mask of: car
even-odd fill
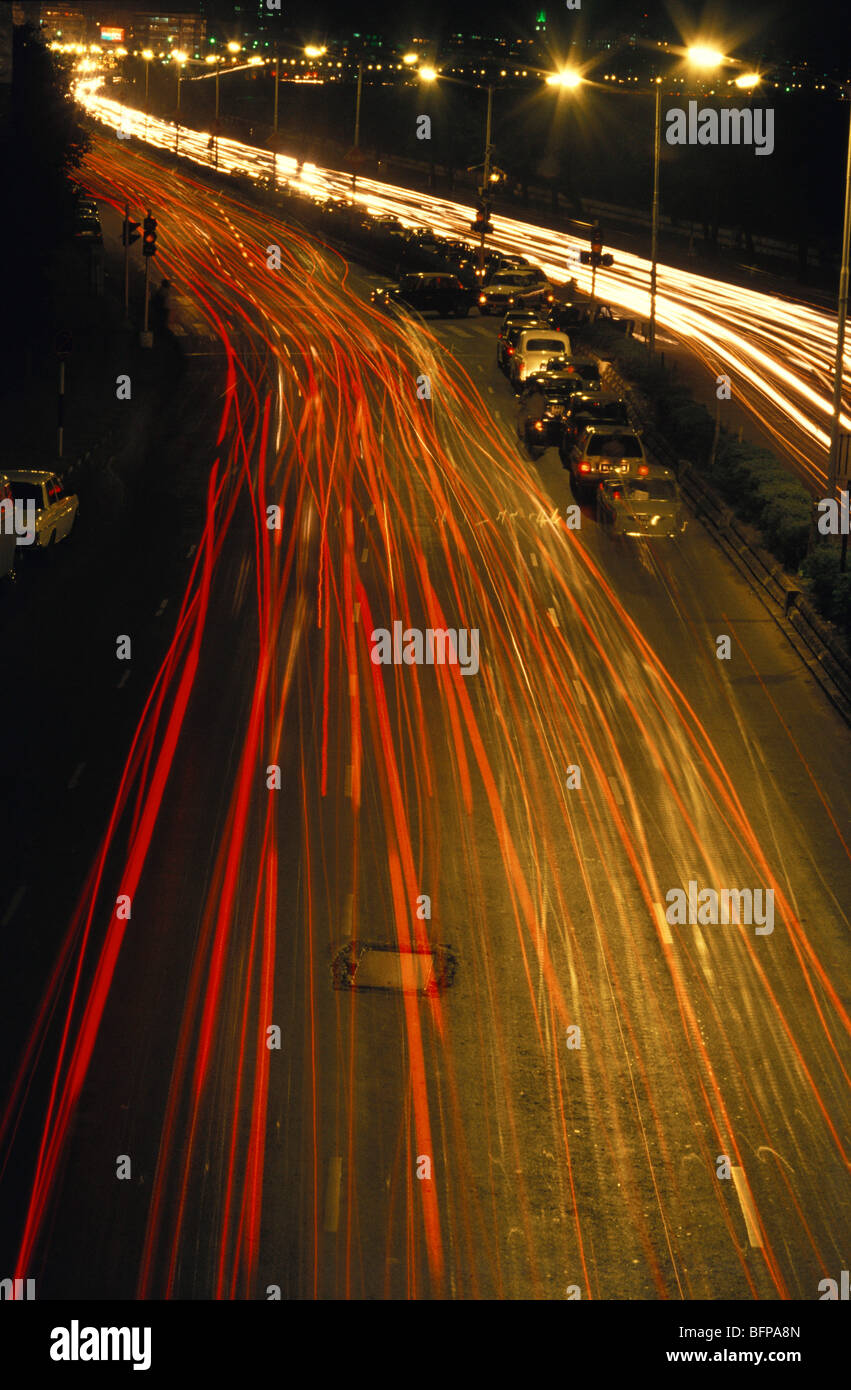
[[[509,366],[509,377],[517,391],[523,381],[537,372],[551,359],[556,356],[569,356],[571,352],[570,341],[566,334],[557,332],[548,328],[533,328],[522,330],[519,335]]]
[[[82,208],[78,207],[75,211],[73,229],[74,240],[102,243],[102,230],[99,216],[96,209]]]
[[[535,326],[545,326],[536,310],[519,307],[514,307],[507,311],[500,325],[497,338],[496,362],[499,367],[505,369],[507,360],[506,355],[508,334],[510,329],[520,330]]]
[[[573,396],[574,382],[563,377],[542,375],[531,379],[524,396],[531,395],[536,387],[543,393],[546,403],[543,413],[530,415],[524,410],[525,400],[521,397],[517,423],[518,438],[531,448],[560,444],[563,433],[563,418]]]
[[[546,325],[534,323],[530,324],[522,320],[516,323],[510,323],[506,328],[503,335],[497,339],[497,361],[502,370],[510,377],[511,373],[511,361],[516,351],[521,334],[531,327],[538,327],[545,328]]]
[[[590,425],[568,452],[568,464],[575,489],[593,486],[613,475],[623,476],[636,474],[639,469],[648,465],[642,441],[636,431],[608,425]]]
[[[483,285],[478,298],[479,313],[486,314],[505,309],[512,305],[542,305],[552,301],[554,297],[553,289],[543,272],[535,267],[498,269]]]
[[[686,530],[687,520],[685,509],[673,471],[660,465],[648,464],[635,476],[604,480],[599,483],[597,491],[597,522],[611,534],[638,537],[675,539]]]
[[[69,536],[78,514],[79,500],[76,494],[68,494],[60,477],[49,470],[7,470],[6,475],[16,503],[33,504],[35,519],[35,545],[44,549]]]
[[[404,237],[406,234],[406,230],[401,222],[396,218],[391,215],[381,215],[374,218],[371,223],[374,230],[382,234],[397,237]]]
[[[602,382],[598,364],[593,361],[570,355],[558,358],[549,365],[549,370],[561,370],[579,378],[582,384],[582,389],[588,393],[595,393],[602,390]]]
[[[554,302],[548,311],[548,321],[551,326],[559,331],[568,331],[588,322],[588,308],[587,304],[571,301],[567,302]]]
[[[573,396],[564,416],[564,431],[562,443],[562,451],[563,457],[589,425],[596,424],[629,427],[630,421],[626,402],[621,398],[611,393],[597,392],[590,393],[584,390],[579,390]]]
[[[440,316],[466,316],[475,300],[476,294],[475,288],[465,285],[458,276],[448,273],[424,272],[414,272],[403,275],[396,286],[373,290],[371,296],[371,302],[385,308],[400,304],[422,313],[433,311]]]

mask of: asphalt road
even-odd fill
[[[388,320],[368,307],[370,278],[264,214],[160,168],[137,150],[96,140],[86,178],[97,197],[158,207],[162,268],[176,288],[175,322],[205,322],[221,371],[206,413],[210,505],[181,590],[163,595],[173,638],[126,765],[110,764],[116,814],[80,853],[58,968],[19,1043],[24,1050],[4,1129],[5,1265],[38,1278],[41,1297],[266,1298],[489,1298],[818,1298],[817,1283],[848,1265],[848,732],[768,615],[695,522],[676,544],[612,543],[585,506],[578,531],[564,525],[573,498],[555,449],[533,460],[515,442],[513,397],[494,364],[496,320]],[[450,947],[457,969],[443,993],[342,989],[332,966],[351,941],[410,954]],[[371,632],[404,627],[478,630],[479,670],[372,663]],[[773,890],[775,927],[666,923],[665,894],[694,880],[700,888]],[[51,913],[56,884],[31,880],[13,915],[23,940]],[[70,733],[56,781],[86,758]],[[267,507],[282,507],[281,530],[267,529]],[[716,658],[719,636],[730,636],[730,660]],[[132,1163],[128,1180],[115,1178],[119,1154]]]

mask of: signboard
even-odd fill
[[[102,42],[106,42],[123,43],[125,32],[123,28],[110,27],[108,28],[101,28],[100,34]]]

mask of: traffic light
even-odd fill
[[[138,232],[140,224],[126,217],[123,222],[122,241],[125,246],[132,245],[135,241],[139,239]]]
[[[475,221],[470,224],[471,230],[480,235],[485,234],[489,234],[493,231],[493,227],[489,220],[490,205],[489,201],[480,197],[477,201],[477,208],[475,216]]]
[[[590,265],[595,269],[602,267],[610,268],[613,264],[613,256],[609,253],[602,254],[603,239],[602,232],[599,226],[595,226],[592,230],[590,235],[591,247],[590,251],[584,250],[580,252],[580,263]]]
[[[143,234],[143,255],[150,256],[156,254],[157,246],[157,220],[149,215],[144,219]]]

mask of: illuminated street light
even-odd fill
[[[241,45],[237,42],[231,41],[227,43],[227,49],[230,54],[237,55],[241,50]]]
[[[735,79],[734,85],[738,88],[743,89],[751,89],[756,87],[762,81],[762,77],[758,72],[744,74]]]
[[[307,45],[304,50],[305,56],[311,58],[318,58],[323,56],[326,54],[327,50],[325,46],[321,46]]]
[[[688,48],[686,54],[688,60],[693,66],[703,69],[711,70],[724,64],[727,60],[723,54],[716,50],[704,45],[697,45]]]
[[[546,80],[547,85],[553,86],[557,86],[564,89],[573,89],[579,86],[584,80],[582,76],[574,70],[565,70],[560,72],[547,75]]]
[[[420,68],[418,71],[418,75],[420,79],[426,82],[431,82],[437,79],[439,73],[432,67],[426,66]]]
[[[404,54],[402,60],[404,64],[409,65],[415,64],[418,60],[418,55],[414,53]]]

